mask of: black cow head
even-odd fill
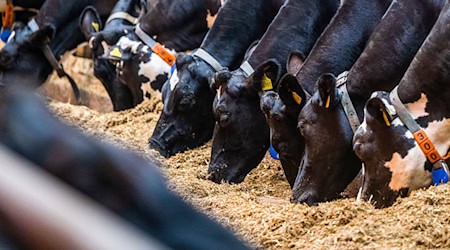
[[[215,79],[217,90],[217,97],[214,102],[213,107],[216,122],[213,139],[211,160],[208,171],[208,179],[218,183],[222,181],[237,183],[242,182],[247,174],[260,163],[266,152],[269,146],[269,128],[259,106],[260,101],[260,97],[264,92],[273,88],[273,83],[277,82],[280,76],[281,67],[274,60],[269,60],[258,67],[251,77],[246,78],[242,70],[238,70],[231,73],[227,70],[222,71],[216,74]]]
[[[24,75],[36,78],[42,83],[52,71],[50,64],[45,59],[43,62],[42,58],[45,58],[41,50],[43,46],[48,44],[55,34],[56,30],[54,26],[49,24],[44,26],[38,31],[33,33],[29,27],[22,24],[18,24],[13,27],[13,32],[8,42],[0,52],[0,64],[1,78],[0,82],[7,83],[14,79],[19,75]]]
[[[271,91],[264,93],[260,102],[261,109],[264,113],[270,128],[271,143],[275,150],[279,153],[279,157],[284,170],[285,175],[291,187],[293,187],[304,150],[304,142],[297,128],[297,122],[298,116],[302,108],[307,103],[307,98],[305,93],[301,88],[297,80],[294,75],[297,68],[301,66],[303,62],[303,56],[292,54],[287,67],[289,73],[282,77],[278,86],[278,93]]]
[[[375,92],[368,101],[365,108],[365,117],[362,124],[356,132],[354,138],[354,150],[356,154],[364,163],[364,168],[363,184],[360,197],[365,200],[370,200],[376,207],[380,208],[392,205],[398,196],[405,196],[412,190],[428,186],[431,184],[431,164],[427,163],[426,158],[419,146],[415,141],[412,134],[406,128],[400,119],[390,116],[395,110],[392,105],[389,98],[389,94],[385,92]]]
[[[164,108],[149,143],[151,148],[158,150],[164,157],[169,157],[179,152],[183,152],[188,149],[197,147],[208,141],[212,136],[214,121],[211,105],[214,98],[214,92],[209,85],[212,83],[213,69],[201,59],[182,53],[177,56],[176,64],[176,68],[171,77],[163,86],[162,91],[162,96]]]
[[[130,89],[120,81],[116,74],[116,67],[107,59],[102,57],[109,48],[107,41],[113,40],[115,39],[108,36],[115,37],[111,34],[119,35],[125,32],[123,27],[116,27],[117,29],[110,28],[106,30],[102,30],[102,22],[96,9],[92,7],[87,7],[83,12],[80,19],[80,28],[86,40],[89,44],[93,51],[94,75],[102,82],[111,99],[115,111],[118,111],[134,107],[135,106],[133,100]],[[109,37],[108,40],[104,37]]]
[[[163,60],[160,56],[153,52],[151,48],[139,40],[139,39],[134,32],[121,37],[115,45],[110,47],[106,56],[116,64],[118,76],[123,83],[126,84],[131,91],[136,105],[143,101],[144,98],[151,98],[155,93],[155,91],[161,91],[162,86],[167,80],[171,70],[171,66]]]
[[[341,96],[339,91],[336,86],[336,78],[331,74],[324,74],[317,80],[318,90],[312,97],[301,111],[298,120],[298,128],[305,140],[305,153],[302,162],[301,170],[296,181],[293,191],[293,199],[299,202],[304,202],[308,204],[314,204],[321,201],[326,201],[337,198],[339,195],[354,178],[360,169],[361,165],[352,150],[352,144],[353,132],[340,102]]]

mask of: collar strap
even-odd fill
[[[67,78],[71,85],[71,86],[76,98],[77,104],[81,103],[81,98],[79,89],[76,83],[71,76],[66,73],[63,66],[56,58],[50,47],[47,42],[46,46],[45,44],[41,49],[46,58],[52,67],[57,73],[60,78],[65,77]],[[36,32],[39,31],[39,26],[35,20],[34,18],[29,21],[28,26],[32,32]]]
[[[203,60],[213,68],[216,72],[222,70],[220,69],[224,68],[216,59],[207,52],[204,50],[200,48],[198,48],[193,54],[193,56],[197,57]]]
[[[169,51],[161,45],[161,44],[157,42],[141,29],[140,25],[138,24],[135,29],[135,33],[141,40],[143,42],[148,46],[150,47],[152,51],[156,54],[168,64],[171,66],[174,65],[175,61],[175,56],[169,53]]]
[[[337,86],[340,90],[341,94],[341,104],[347,117],[349,123],[352,129],[352,130],[354,134],[360,125],[360,122],[355,109],[349,96],[348,91],[346,86],[348,78],[348,71],[345,71],[338,76],[337,81]]]
[[[116,19],[120,19],[125,20],[134,25],[136,25],[137,24],[139,20],[138,18],[133,16],[126,12],[117,12],[112,14],[111,14],[108,19],[107,18],[106,24],[108,24],[112,21]]]
[[[439,153],[425,132],[420,127],[410,114],[407,109],[401,101],[398,95],[398,85],[390,94],[390,98],[392,103],[396,110],[397,115],[410,132],[413,134],[415,140],[419,145],[421,149],[426,156],[429,161],[433,164],[433,169],[437,169],[438,165],[435,164],[440,161],[443,161],[443,157]]]
[[[241,64],[240,69],[245,73],[246,77],[248,77],[253,74],[255,70],[254,69],[248,61],[247,60],[245,61]]]

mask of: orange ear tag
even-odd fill
[[[272,82],[270,78],[265,74],[264,73],[262,80],[261,87],[262,91],[266,91],[274,89],[273,88]]]
[[[299,105],[301,104],[302,100],[302,98],[297,94],[298,93],[292,92],[292,96],[294,101]]]
[[[329,95],[326,102],[325,108],[328,109],[330,105],[331,100],[331,96]]]
[[[384,120],[387,126],[390,127],[391,125],[390,121],[389,120],[385,111],[383,110],[379,110],[382,111],[383,117]]]

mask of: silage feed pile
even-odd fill
[[[401,199],[392,207],[380,210],[374,209],[370,204],[354,202],[354,198],[325,203],[312,207],[290,203],[290,189],[284,178],[279,161],[273,160],[267,155],[261,164],[241,184],[235,185],[223,184],[217,185],[206,179],[211,144],[165,159],[159,156],[157,152],[149,149],[147,143],[162,109],[162,104],[158,98],[154,98],[129,111],[110,113],[100,113],[85,107],[56,102],[49,102],[50,109],[64,121],[80,128],[84,133],[112,143],[120,147],[125,147],[146,157],[157,157],[163,165],[162,170],[170,187],[199,210],[207,214],[232,230],[239,236],[250,243],[253,247],[263,249],[314,249],[400,248],[404,249],[431,248],[450,248],[450,185],[445,185],[415,192],[410,197]]]

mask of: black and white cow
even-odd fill
[[[311,0],[302,1],[298,0],[288,0],[282,7],[272,23],[248,59],[236,71],[223,70],[216,74],[215,82],[217,93],[213,106],[216,123],[214,131],[211,159],[208,171],[208,179],[218,183],[224,181],[237,183],[243,181],[246,175],[257,166],[264,156],[269,146],[269,128],[260,109],[260,96],[266,91],[273,90],[281,76],[286,73],[286,68],[280,64],[285,61],[291,51],[295,50],[306,57],[316,41],[335,13],[339,5],[339,1],[333,0],[325,0],[321,1]],[[293,186],[297,173],[298,165],[291,168],[284,168],[289,183]]]
[[[335,16],[314,45],[309,56],[304,61],[304,56],[294,52],[288,57],[287,69],[288,73],[279,81],[278,93],[268,92],[261,97],[261,107],[264,112],[271,131],[271,138],[272,144],[279,154],[283,164],[290,168],[300,165],[304,147],[304,140],[297,128],[298,114],[315,88],[315,80],[325,71],[340,72],[350,68],[361,53],[367,40],[381,17],[389,5],[389,1],[344,1]]]
[[[133,30],[138,18],[141,14],[143,7],[139,0],[119,0],[113,9],[108,19],[103,28],[94,26],[91,24],[101,23],[99,14],[94,8],[89,8],[84,11],[80,19],[80,28],[86,40],[92,48],[93,52],[94,74],[102,83],[111,99],[114,111],[118,111],[128,109],[135,106],[133,100],[130,89],[119,79],[116,73],[116,66],[110,62],[108,58],[103,58],[104,54],[108,51],[110,45],[114,44],[118,41],[120,37]]]
[[[436,169],[432,162],[446,157],[450,147],[450,107],[447,100],[450,95],[450,35],[450,1],[444,0],[445,4],[436,23],[415,57],[399,84],[390,94],[385,92],[375,92],[366,104],[364,121],[354,136],[354,149],[359,158],[364,162],[364,172],[361,198],[369,200],[379,208],[392,205],[398,196],[407,195],[410,191],[429,186],[433,183],[438,184],[442,176],[448,180],[448,173],[444,174],[442,169]],[[416,126],[420,130],[415,133],[410,129]]]
[[[228,0],[220,10],[217,16],[216,20],[199,49],[192,55],[182,53],[177,57],[175,70],[170,80],[165,83],[162,89],[162,96],[164,104],[164,108],[149,143],[151,147],[157,150],[165,157],[169,157],[179,152],[202,145],[212,137],[214,125],[214,119],[211,107],[215,96],[215,89],[213,82],[213,74],[223,67],[233,68],[239,64],[251,43],[260,38],[285,0]]]
[[[182,1],[167,1],[158,1],[148,8],[150,8],[137,25],[136,29],[121,37],[116,44],[109,49],[109,58],[117,62],[117,72],[120,79],[130,90],[133,97],[134,105],[140,104],[143,100],[149,98],[161,90],[163,84],[167,81],[174,61],[166,60],[153,49],[145,37],[149,38],[162,44],[170,55],[168,56],[174,58],[177,52],[185,51],[189,51],[199,47],[206,34],[209,29],[208,24],[208,18],[210,15],[216,15],[221,5],[220,0],[196,1],[198,0]],[[139,28],[142,33],[137,33]]]
[[[79,130],[64,124],[54,117],[37,98],[21,88],[0,99],[0,142],[57,178],[104,206],[171,249],[249,249],[227,230],[197,211],[168,189],[159,170],[159,164],[155,159],[145,160],[127,151],[118,149],[112,146],[85,136]]]
[[[435,22],[442,7],[442,1],[421,1],[399,0],[393,2],[381,21],[372,34],[362,54],[347,74],[343,75],[337,79],[331,74],[325,74],[317,80],[317,90],[302,110],[298,118],[299,129],[305,140],[305,152],[301,167],[302,170],[298,177],[293,193],[295,201],[311,204],[336,198],[356,176],[361,168],[361,163],[352,150],[352,142],[353,134],[363,117],[364,104],[373,92],[377,90],[390,91],[398,83]]]
[[[0,83],[7,84],[13,80],[19,75],[29,76],[38,79],[38,83],[42,84],[46,79],[56,65],[50,64],[49,56],[45,57],[43,50],[48,44],[50,48],[47,52],[51,53],[57,59],[53,61],[57,65],[57,60],[63,53],[74,48],[84,40],[79,28],[78,21],[80,15],[85,6],[92,5],[97,8],[102,16],[107,16],[115,4],[117,0],[89,0],[75,1],[47,0],[42,6],[34,21],[30,21],[27,26],[17,27],[9,41],[6,45],[0,52]]]

